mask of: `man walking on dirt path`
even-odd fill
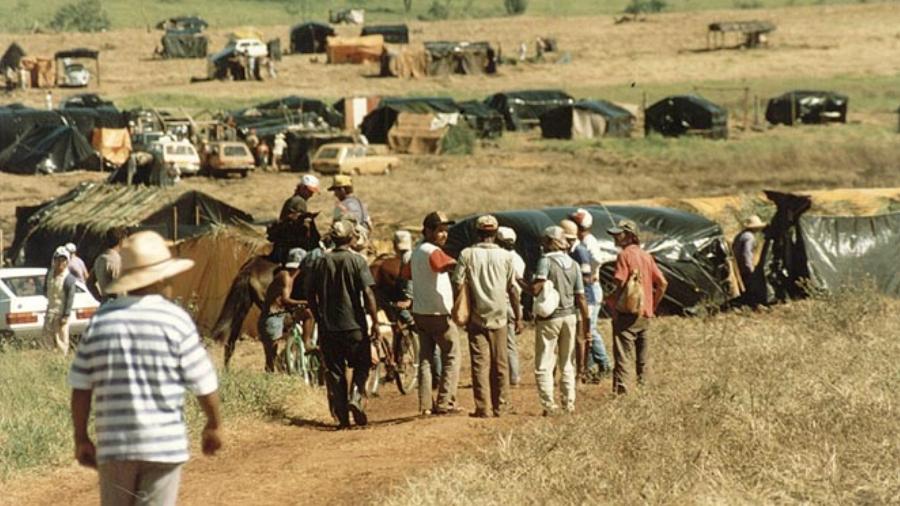
[[[576,372],[577,317],[579,313],[582,323],[589,321],[581,267],[568,253],[569,245],[563,228],[555,225],[545,228],[542,239],[545,253],[536,265],[532,294],[537,297],[543,290],[553,288],[558,294],[558,304],[551,314],[544,316],[536,313],[535,358],[535,376],[544,416],[552,416],[560,411],[555,401],[554,382],[554,370],[560,370],[561,402],[566,413],[574,412]],[[582,324],[580,328],[586,337],[590,337],[590,329]]]
[[[366,207],[359,198],[353,194],[353,187],[352,178],[347,175],[336,175],[333,179],[333,183],[327,190],[334,192],[335,197],[338,201],[334,209],[333,219],[336,221],[342,219],[348,218],[354,220],[356,224],[362,225],[370,233],[372,229],[372,223]]]
[[[290,312],[292,308],[303,304],[303,301],[292,298],[293,285],[299,273],[300,265],[306,255],[306,251],[301,248],[295,248],[289,251],[287,261],[283,268],[277,269],[267,289],[262,313],[258,321],[258,333],[264,347],[266,372],[274,372],[277,353],[278,340],[283,336],[285,316]]]
[[[493,215],[483,215],[476,219],[475,226],[479,242],[461,252],[452,280],[457,291],[469,290],[469,318],[467,326],[469,341],[475,409],[471,416],[478,418],[497,416],[510,409],[507,352],[507,312],[510,302],[515,311],[515,332],[522,332],[522,320],[518,294],[515,288],[515,274],[511,255],[496,244],[496,235],[500,224]]]
[[[168,300],[173,292],[168,279],[192,267],[194,261],[172,258],[164,239],[154,231],[143,231],[124,239],[121,249],[122,275],[107,287],[109,293],[123,294],[99,307],[78,347],[69,375],[72,392],[71,404],[76,458],[81,465],[97,469],[99,473],[101,504],[107,506],[127,504],[174,505],[177,498],[182,465],[188,460],[188,441],[183,411],[185,390],[196,395],[207,421],[201,437],[203,454],[212,455],[221,447],[218,387],[215,370],[201,342],[195,325],[186,312]],[[93,402],[97,445],[89,438],[88,425]]]
[[[366,381],[372,363],[370,343],[377,338],[377,310],[375,298],[372,288],[374,281],[364,258],[351,250],[350,245],[355,239],[355,224],[346,220],[339,220],[332,224],[330,235],[335,247],[313,263],[306,279],[306,290],[309,304],[318,324],[320,345],[323,352],[330,407],[338,420],[340,429],[348,428],[350,413],[358,426],[365,426],[368,422],[363,403]],[[346,370],[349,366],[352,370],[352,382],[348,393]],[[371,328],[367,328],[366,313],[371,319]]]
[[[69,351],[69,317],[73,307],[76,290],[76,278],[68,269],[70,254],[64,246],[60,246],[54,251],[51,268],[46,275],[44,295],[47,299],[47,307],[43,329],[43,336],[47,347],[51,349],[58,349],[63,355],[67,355]]]
[[[497,243],[512,256],[516,282],[516,289],[520,296],[520,303],[522,288],[524,287],[525,263],[521,256],[515,250],[515,244],[517,237],[515,230],[509,227],[499,227],[497,235]],[[508,308],[507,341],[507,350],[509,369],[509,382],[511,387],[515,387],[519,385],[521,379],[520,372],[518,354],[517,336],[515,330],[514,317],[516,313],[510,301]]]
[[[650,335],[650,320],[655,317],[655,312],[664,295],[668,285],[667,281],[651,255],[641,249],[639,239],[639,229],[635,222],[623,219],[615,226],[606,231],[614,237],[616,246],[620,248],[613,277],[616,287],[613,297],[613,353],[614,357],[613,380],[614,393],[621,394],[627,393],[630,376],[629,366],[634,362],[638,385],[643,384],[647,374],[648,342]]]
[[[456,261],[442,250],[448,238],[448,227],[454,223],[443,212],[435,211],[427,215],[423,221],[423,240],[413,251],[409,265],[409,273],[412,279],[414,296],[412,310],[420,338],[419,361],[419,411],[423,414],[454,414],[459,412],[456,402],[460,365],[460,349],[458,331],[450,316],[453,300],[453,294],[449,273],[456,267]],[[435,369],[435,347],[439,350],[441,369],[436,403],[432,397],[433,373]]]

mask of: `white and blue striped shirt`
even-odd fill
[[[98,461],[127,460],[174,463],[188,460],[188,445],[183,410],[185,389],[199,396],[208,395],[218,389],[216,372],[200,340],[195,324],[184,310],[158,295],[137,297],[121,297],[103,304],[93,317],[79,345],[69,375],[69,384],[74,389],[93,391]]]

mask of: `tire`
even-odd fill
[[[385,366],[383,362],[379,362],[377,365],[371,368],[366,384],[366,395],[369,397],[377,397],[379,394],[379,389],[382,383],[382,380],[385,374]]]
[[[416,333],[408,329],[401,334],[396,347],[395,354],[397,362],[397,368],[395,376],[395,381],[399,391],[403,396],[414,390],[418,381],[419,353],[419,339]]]
[[[325,385],[325,369],[319,349],[314,349],[306,352],[306,366],[305,379],[308,385],[321,387]]]
[[[284,353],[285,371],[290,375],[298,375],[305,374],[306,366],[306,351],[303,344],[302,337],[295,334],[293,330],[286,343]]]
[[[247,169],[244,169],[240,171],[240,176],[241,178],[245,178],[247,177],[249,172]]]

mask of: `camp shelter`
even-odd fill
[[[694,135],[719,139],[727,138],[728,132],[727,120],[728,114],[726,109],[702,97],[691,95],[678,95],[665,98],[655,103],[645,110],[645,134],[658,133],[664,136],[675,137],[686,135]]]
[[[465,119],[469,125],[479,138],[496,138],[501,137],[504,127],[504,121],[502,116],[498,112],[479,101],[474,100],[460,102],[457,104]]]
[[[318,148],[325,144],[334,143],[355,143],[354,136],[349,134],[337,132],[332,132],[288,131],[285,138],[287,145],[285,152],[282,159],[282,163],[289,166],[295,171],[308,171],[311,167],[311,160]]]
[[[356,130],[362,122],[366,115],[377,107],[381,99],[379,96],[352,96],[341,98],[332,105],[333,109],[344,117],[344,122],[343,129],[351,131]]]
[[[130,135],[128,130],[124,128],[120,129],[99,128],[94,130],[91,144],[103,160],[114,166],[119,166],[125,163],[131,153],[132,148]]]
[[[26,54],[24,50],[15,42],[12,42],[0,58],[0,73],[5,73],[6,69],[11,69],[15,70],[19,68],[19,64],[21,60]]]
[[[396,25],[380,25],[364,26],[361,31],[360,37],[376,35],[382,35],[384,43],[399,44],[409,44],[409,30],[406,24],[398,24]]]
[[[0,153],[0,171],[21,174],[56,173],[79,169],[100,169],[99,157],[88,141],[75,127],[63,125],[59,126],[46,125],[33,128],[23,136]]]
[[[196,191],[185,191],[170,187],[112,185],[92,183],[83,183],[64,195],[36,206],[17,207],[15,239],[10,251],[16,265],[35,266],[49,266],[53,251],[57,246],[71,242],[77,245],[79,253],[88,265],[103,251],[106,233],[113,228],[124,227],[131,231],[154,230],[170,241],[182,240],[205,233],[216,225],[252,223],[252,216],[210,196]]]
[[[708,25],[707,40],[707,49],[719,49],[726,46],[726,35],[729,33],[736,33],[741,38],[740,43],[734,47],[753,48],[768,45],[768,34],[775,31],[776,27],[772,22],[766,21],[755,20],[753,21],[733,21],[713,22]]]
[[[847,123],[848,96],[836,92],[826,91],[794,90],[769,100],[767,106],[765,115],[768,122],[774,125],[779,124],[792,125],[798,121],[805,124],[814,124],[832,122]]]
[[[468,125],[462,118],[460,112],[444,113],[426,113],[400,112],[394,124],[388,133],[388,144],[392,152],[398,153],[415,154],[472,153],[473,146],[458,145],[465,142],[464,135],[454,135],[453,130],[462,128],[469,129]]]
[[[424,47],[405,47],[399,50],[387,48],[382,54],[380,61],[380,77],[386,77],[411,78],[419,78],[428,76],[429,56]]]
[[[208,22],[197,16],[177,16],[171,18],[165,19],[159,22],[155,27],[160,30],[179,32],[199,33],[208,27]]]
[[[379,105],[366,116],[360,126],[361,131],[370,143],[383,144],[388,143],[388,132],[393,126],[400,112],[405,112],[422,114],[433,113],[459,113],[459,107],[452,98],[444,97],[410,97],[399,98],[389,97],[382,99]]]
[[[430,41],[423,44],[428,55],[428,61],[427,74],[433,76],[457,74],[470,75],[492,74],[496,72],[496,53],[489,43],[484,41],[471,42],[465,41]]]
[[[613,103],[602,100],[580,100],[573,104],[551,109],[540,116],[540,124],[543,137],[561,139],[587,139],[605,136],[618,137],[627,137],[631,135],[635,118],[629,111]]]
[[[208,37],[198,32],[188,31],[168,31],[162,36],[161,41],[162,49],[161,56],[168,59],[187,58],[204,58],[207,56],[209,41]]]
[[[22,56],[19,61],[19,65],[25,75],[24,78],[28,87],[35,88],[46,88],[55,87],[57,80],[55,60],[48,58],[37,56]]]
[[[507,130],[514,131],[527,129],[538,125],[540,116],[547,111],[561,106],[574,104],[575,100],[564,91],[552,90],[524,90],[496,93],[485,100],[486,104],[500,113],[504,118]]]
[[[235,118],[246,118],[276,116],[284,118],[286,113],[291,113],[299,115],[314,115],[330,126],[337,128],[342,128],[344,121],[342,114],[325,102],[319,99],[291,95],[255,105],[249,108],[238,110],[231,113]]]
[[[730,280],[729,251],[726,240],[718,224],[698,215],[675,209],[612,205],[607,207],[595,206],[583,207],[593,215],[593,234],[598,240],[603,256],[601,271],[601,282],[606,293],[611,293],[613,271],[618,250],[606,230],[611,224],[625,218],[635,221],[639,225],[642,247],[653,256],[670,284],[660,308],[662,314],[691,314],[706,306],[717,307],[730,300],[732,292]],[[526,278],[532,273],[541,254],[541,239],[543,231],[548,226],[555,225],[575,211],[573,207],[494,212],[501,226],[513,227],[517,234],[516,249],[526,262]],[[451,255],[457,256],[462,249],[477,242],[474,223],[477,216],[470,216],[459,221],[451,227],[446,248]]]
[[[328,63],[335,64],[358,64],[370,62],[380,62],[381,57],[384,50],[384,42],[383,38],[380,34],[361,37],[341,37],[335,36],[327,37],[327,46],[326,50]]]
[[[326,24],[315,22],[308,22],[292,26],[290,33],[290,49],[291,53],[301,53],[305,54],[320,53],[326,53],[327,38],[336,34],[333,28]]]
[[[55,61],[70,59],[90,59],[94,60],[95,71],[98,87],[101,83],[100,64],[100,51],[86,48],[78,48],[57,52],[54,56]],[[56,81],[60,82],[58,72],[64,70],[63,65],[57,64],[57,72]]]

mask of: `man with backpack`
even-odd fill
[[[647,354],[650,320],[655,317],[655,311],[664,296],[668,283],[652,256],[640,248],[639,229],[635,222],[623,219],[607,231],[614,238],[616,246],[620,248],[613,277],[616,288],[612,297],[613,304],[613,353],[614,357],[613,378],[614,393],[621,394],[627,393],[630,376],[629,365],[634,361],[638,385],[643,384],[647,371]]]

